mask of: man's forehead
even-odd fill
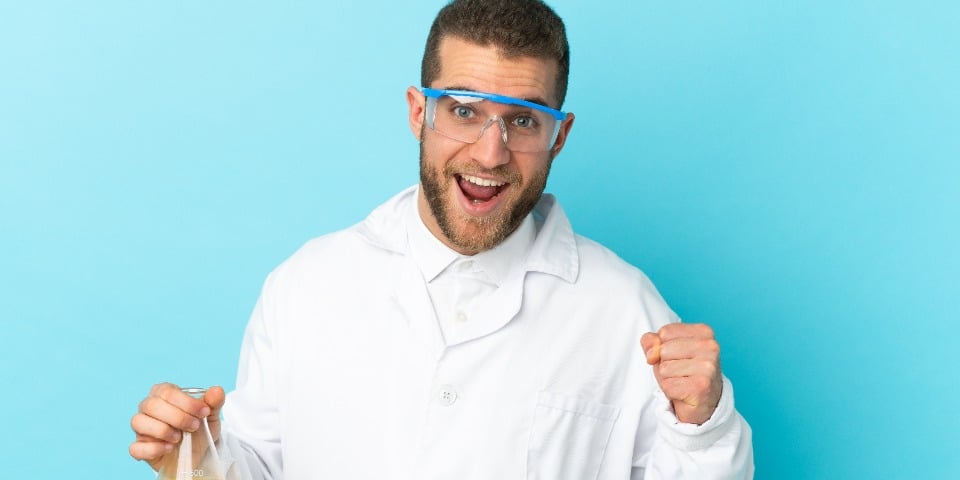
[[[440,41],[439,48],[440,72],[431,86],[435,88],[469,90],[506,95],[548,105],[556,103],[555,91],[558,69],[557,60],[526,56],[508,56],[503,54],[502,50],[494,45],[481,45],[453,36],[447,36]]]

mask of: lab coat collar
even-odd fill
[[[568,219],[554,196],[550,194],[544,194],[531,213],[536,227],[536,237],[530,250],[523,263],[524,270],[551,274],[571,283],[576,280],[579,270],[579,258],[575,236]],[[416,211],[418,186],[415,185],[404,190],[377,208],[357,227],[357,231],[367,242],[380,248],[400,254],[410,253],[409,230],[412,222],[408,221],[411,210]]]
[[[421,270],[426,281],[432,282],[445,271],[449,273],[451,269],[465,268],[475,273],[479,273],[489,281],[497,286],[501,285],[512,271],[524,266],[523,262],[530,251],[536,236],[536,228],[532,216],[527,216],[515,232],[494,248],[471,256],[463,255],[451,249],[430,232],[424,223],[417,208],[410,208],[408,216],[408,237],[411,254]]]

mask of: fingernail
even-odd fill
[[[174,445],[169,443],[168,443],[164,445],[164,451],[167,453],[169,453],[173,451]]]
[[[206,417],[210,415],[211,411],[210,408],[206,407],[202,407],[204,408],[201,411],[201,415],[202,417]]]
[[[191,422],[190,426],[190,430],[193,431],[199,429],[200,423],[200,421],[196,419],[195,419]]]

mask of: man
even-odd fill
[[[561,19],[539,0],[456,0],[440,11],[429,35],[423,60],[422,87],[407,89],[410,128],[420,142],[421,182],[379,207],[361,224],[311,241],[269,275],[246,331],[235,391],[225,401],[222,389],[212,388],[202,400],[192,399],[170,384],[156,385],[131,421],[137,437],[129,452],[156,467],[184,431],[196,430],[199,418],[208,417],[226,455],[247,466],[254,478],[546,479],[707,478],[752,478],[751,430],[734,408],[732,386],[720,373],[718,345],[709,326],[680,324],[644,275],[598,244],[575,235],[555,198],[542,194],[551,164],[563,147],[575,121],[573,114],[561,112],[569,66],[569,51]]]

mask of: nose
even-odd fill
[[[495,116],[490,118],[482,130],[479,139],[474,143],[470,145],[470,153],[473,159],[486,168],[493,168],[508,163],[510,159],[510,153],[506,146],[507,136],[507,131],[504,122],[501,118]]]

